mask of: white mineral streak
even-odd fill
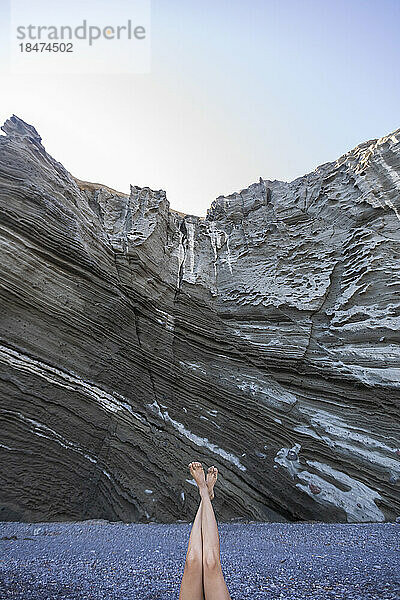
[[[98,461],[97,457],[92,456],[88,454],[76,443],[68,440],[57,432],[46,425],[36,420],[27,417],[20,412],[2,409],[0,409],[0,413],[11,415],[19,420],[29,427],[30,434],[45,438],[56,443],[65,449],[78,453],[91,463],[97,465]],[[104,469],[101,469],[108,479],[112,479],[110,473]]]
[[[205,375],[207,374],[207,370],[199,364],[188,361],[179,361],[179,364],[185,368],[190,370],[197,371],[198,371]]]
[[[285,448],[281,448],[277,453],[274,459],[275,462],[287,469],[292,477],[296,477],[295,476],[301,468],[301,466],[298,458],[295,460],[289,460],[287,457],[289,450],[294,453],[298,456],[301,449],[301,444],[295,444],[291,449]]]
[[[346,457],[356,456],[362,462],[369,463],[373,466],[380,466],[382,468],[400,472],[400,459],[396,458],[397,445],[391,446],[372,437],[370,432],[363,430],[356,426],[346,422],[335,414],[321,410],[316,410],[306,407],[302,407],[301,412],[308,417],[309,425],[299,425],[294,427],[294,431],[324,442],[329,447],[334,450],[336,454]]]
[[[359,159],[355,166],[355,172],[365,174],[365,170],[373,169],[375,178],[379,175],[379,185],[374,187],[372,192],[368,189],[364,192],[363,197],[374,206],[389,206],[393,211],[399,221],[400,219],[399,207],[394,204],[393,197],[389,192],[393,191],[395,200],[398,204],[398,195],[397,191],[400,185],[400,174],[388,161],[398,149],[399,140],[397,132],[394,134],[390,134],[379,139],[365,148],[357,148],[353,151],[355,156]],[[385,179],[390,181],[389,187],[383,183]]]
[[[0,447],[7,450],[12,451],[17,451],[21,452],[22,450],[21,448],[11,447],[7,445],[3,444],[0,443]]]
[[[229,243],[229,236],[226,236],[227,257],[227,262],[230,273],[233,274],[232,265],[232,260],[230,248]]]
[[[296,486],[309,495],[316,501],[321,503],[335,506],[344,510],[347,516],[347,522],[383,522],[385,519],[384,515],[374,501],[382,499],[380,494],[357,480],[350,477],[346,474],[318,461],[306,461],[308,465],[320,473],[320,475],[303,470],[298,474],[298,478],[306,483],[297,483]],[[343,491],[323,478],[324,475],[334,479],[341,484],[350,487],[349,491]],[[321,488],[321,492],[317,494],[313,494],[309,487],[309,483]]]
[[[179,242],[177,248],[178,269],[177,272],[177,286],[179,289],[180,285],[180,279],[182,266],[184,262],[185,258],[184,238],[183,234],[180,230],[179,233]]]
[[[375,159],[382,167],[391,181],[395,189],[400,186],[400,176],[385,160],[380,151],[378,155]],[[385,199],[387,205],[393,210],[400,222],[400,214],[398,209],[387,195]]]
[[[225,234],[223,231],[219,231],[216,227],[216,223],[212,221],[208,223],[208,233],[213,251],[214,257],[213,263],[214,275],[215,281],[217,277],[217,269],[218,251],[222,246],[225,239]]]
[[[153,403],[147,405],[153,413],[157,414],[161,419],[164,419],[163,413],[161,412],[159,403],[155,400],[154,399]]]
[[[157,309],[155,309],[156,313],[160,318],[156,319],[158,323],[164,327],[168,331],[169,331],[173,333],[175,329],[175,320],[174,316],[169,314],[164,311]]]
[[[187,252],[185,264],[185,280],[190,283],[196,283],[196,277],[194,272],[195,262],[195,254],[194,250],[195,238],[195,223],[186,222],[187,236],[188,236],[187,245]],[[187,264],[188,272],[186,269]]]
[[[44,363],[31,358],[28,356],[1,345],[0,346],[0,362],[10,365],[14,369],[32,373],[57,386],[76,391],[90,398],[95,401],[105,410],[114,413],[121,411],[125,411],[141,422],[146,422],[141,415],[133,411],[126,398],[118,394],[112,395],[92,384],[69,372],[66,372]]]
[[[238,377],[231,376],[235,381],[238,388],[245,393],[272,407],[280,408],[291,407],[297,403],[297,399],[295,395],[289,392],[278,383],[272,380],[268,381],[259,378],[242,375]]]
[[[304,461],[318,473],[312,473],[303,468],[299,459],[291,460],[287,458],[289,450],[298,456],[301,448],[300,444],[295,444],[291,449],[283,448],[276,453],[275,462],[287,469],[293,479],[301,480],[295,486],[306,493],[315,501],[322,504],[334,506],[345,511],[348,522],[354,522],[385,521],[384,515],[377,506],[373,500],[382,498],[378,493],[361,482],[352,478],[346,474],[318,461]],[[350,487],[348,491],[344,491],[325,479],[324,476],[336,480],[339,484]],[[318,487],[320,491],[316,494],[309,488],[310,484]]]
[[[213,453],[230,462],[242,471],[246,471],[246,467],[243,466],[235,455],[226,451],[210,441],[206,438],[201,437],[193,433],[182,424],[174,420],[169,416],[168,411],[164,411],[163,416],[165,421],[173,426],[180,434],[188,439],[196,445],[200,447],[204,447]]]
[[[169,315],[167,315],[166,322],[165,326],[168,331],[173,332],[174,332],[175,328],[175,320],[173,316]]]

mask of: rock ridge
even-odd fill
[[[221,519],[354,521],[391,521],[399,514],[400,438],[399,290],[400,130],[362,144],[339,158],[292,182],[261,180],[236,193],[216,198],[204,218],[170,210],[165,191],[131,186],[130,195],[76,179],[47,153],[35,128],[13,115],[2,127],[6,135],[0,137],[0,190],[2,269],[0,292],[0,414],[2,421],[0,519],[30,521],[99,518],[128,521],[172,521],[191,518],[197,501],[186,466],[194,457],[220,468],[221,480],[215,503]]]

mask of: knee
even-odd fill
[[[186,556],[185,565],[185,569],[188,570],[194,571],[202,568],[202,556],[198,552],[191,550],[189,550]]]
[[[215,572],[219,570],[221,568],[219,555],[217,553],[213,552],[208,552],[204,554],[203,559],[203,566],[206,571],[211,572]]]

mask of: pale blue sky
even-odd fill
[[[400,53],[399,46],[400,0],[319,0],[152,0],[152,70],[147,75],[3,76],[0,104],[2,121],[13,112],[35,125],[42,136],[46,148],[76,176],[128,192],[129,183],[165,189],[173,209],[203,215],[214,198],[246,187],[259,178],[290,180],[311,171],[319,164],[335,159],[362,141],[381,136],[399,127],[400,85],[399,77]],[[2,0],[2,17],[6,17],[7,1]]]

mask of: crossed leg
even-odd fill
[[[191,529],[183,574],[180,591],[179,600],[204,600],[203,585],[202,562],[202,533],[201,529],[202,507],[202,501],[201,501]]]
[[[231,600],[223,577],[220,560],[220,549],[218,529],[211,501],[214,497],[213,488],[216,481],[218,472],[215,467],[210,467],[206,481],[201,463],[194,462],[189,465],[190,471],[198,486],[201,500],[191,531],[180,593],[179,600]]]
[[[220,544],[217,523],[211,501],[206,489],[199,487],[201,498],[202,517],[201,522],[203,546],[203,583],[205,600],[231,600],[223,575],[220,560]]]

